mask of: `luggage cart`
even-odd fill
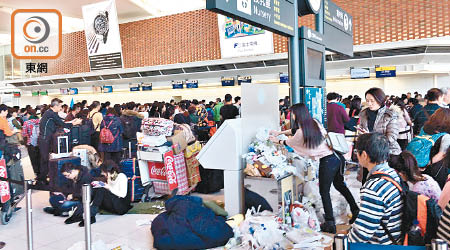
[[[172,194],[173,190],[178,189],[181,183],[178,179],[178,172],[175,164],[175,156],[170,148],[156,147],[144,151],[140,150],[137,152],[139,168],[140,169],[142,185],[149,190],[148,194],[149,198],[158,197],[158,194],[165,195]],[[186,190],[183,189],[182,194],[189,193],[193,190],[189,188]],[[187,177],[185,175],[185,181],[187,186]],[[183,173],[186,174],[186,169]]]
[[[5,178],[11,178],[11,179],[0,181],[0,195],[1,217],[1,223],[6,226],[10,221],[12,217],[14,212],[18,210],[17,206],[20,201],[25,197],[24,192],[24,177],[22,165],[20,160],[15,162],[9,166],[6,166],[6,162],[5,159],[0,159],[0,177]]]

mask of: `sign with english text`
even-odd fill
[[[285,36],[294,36],[294,23],[296,18],[292,0],[207,0],[206,5],[207,9],[247,23],[270,31]]]

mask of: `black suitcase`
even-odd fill
[[[18,181],[24,181],[24,174],[23,170],[20,159],[19,161],[15,161],[12,165],[8,166],[8,175],[10,179]],[[24,186],[19,184],[13,183],[10,184],[11,190],[11,194],[15,197],[16,197],[23,194],[24,192]]]

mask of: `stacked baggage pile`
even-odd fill
[[[199,164],[195,157],[201,149],[200,143],[196,141],[189,126],[174,124],[173,121],[160,118],[149,118],[142,121],[142,133],[137,133],[138,149],[137,154],[140,172],[141,182],[144,187],[152,187],[155,194],[170,194],[173,190],[178,189],[177,194],[188,194],[193,190],[200,181]]]
[[[24,174],[21,162],[21,152],[18,145],[7,140],[2,131],[0,129],[0,177],[16,181],[17,182],[7,181],[0,181],[0,191],[1,223],[4,225],[8,224],[11,218],[17,204],[21,201],[24,196],[24,186],[19,183],[24,181]]]

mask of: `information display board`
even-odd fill
[[[248,23],[265,29],[284,36],[294,36],[294,28],[295,14],[294,5],[292,0],[265,0],[261,1],[249,0],[207,0],[206,8],[213,11]]]

